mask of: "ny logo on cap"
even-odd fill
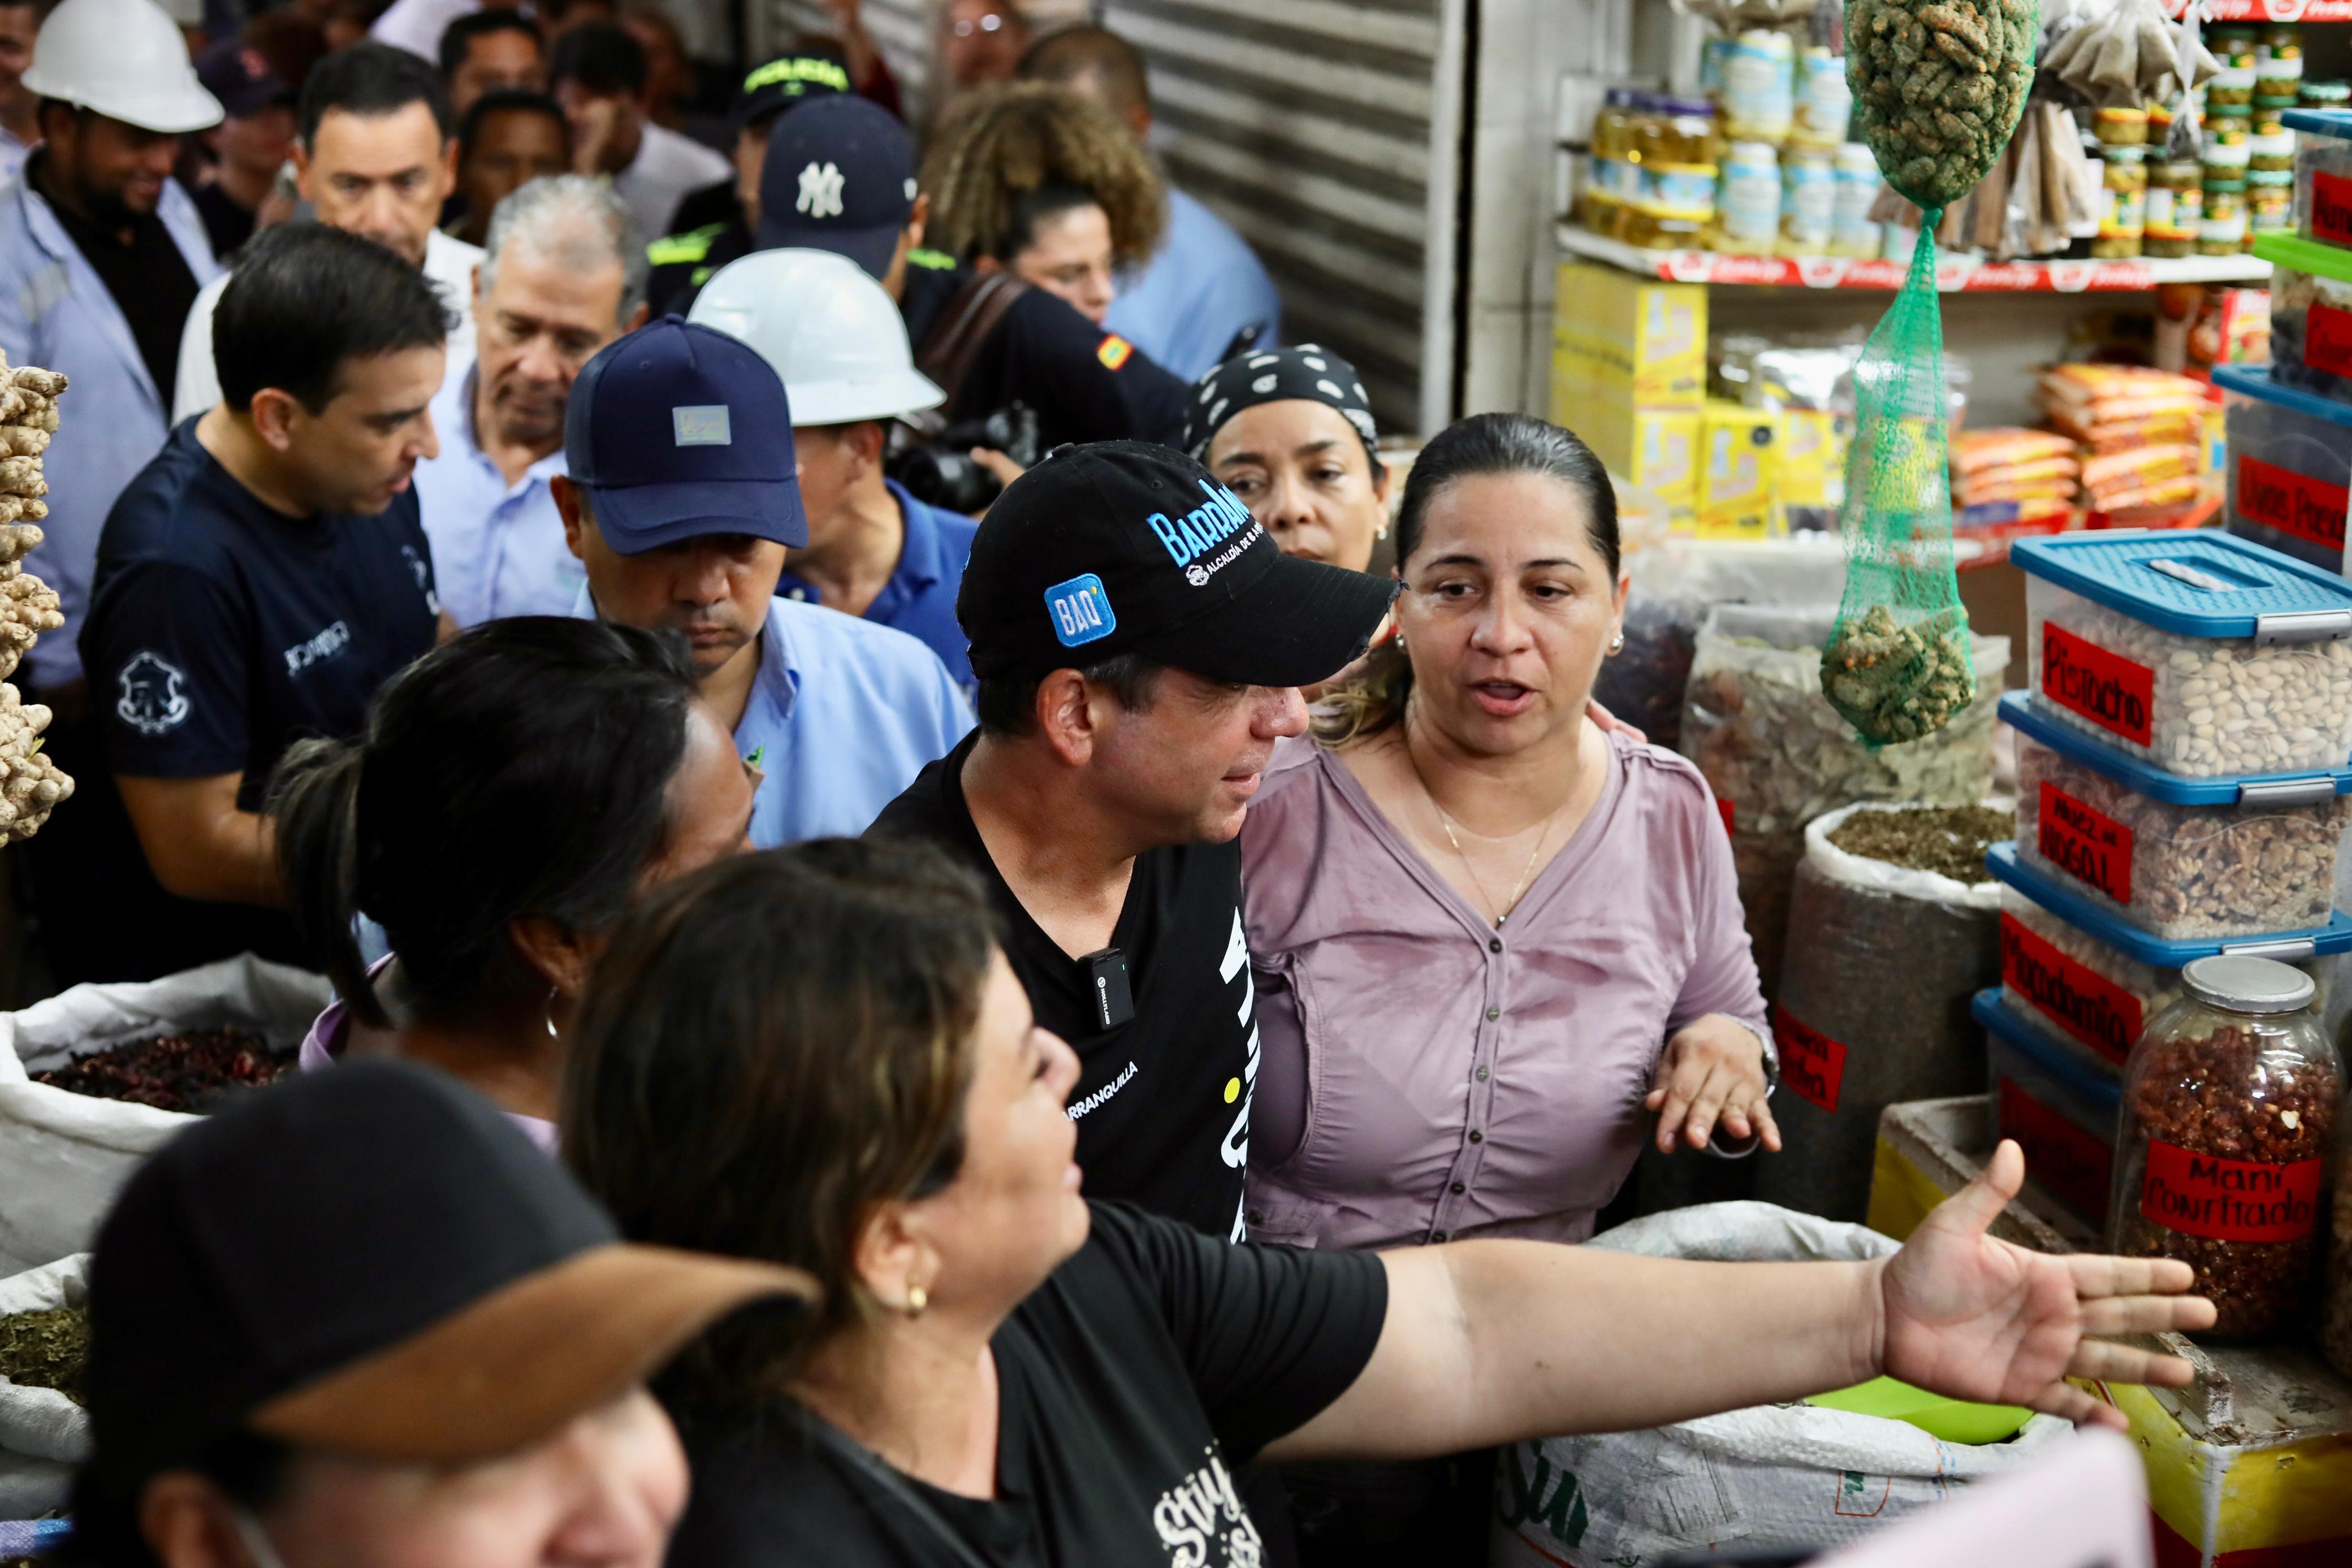
[[[795,207],[797,211],[817,219],[840,216],[844,214],[843,194],[845,177],[835,162],[821,164],[812,162],[801,170]]]
[[[674,444],[678,446],[731,444],[731,423],[729,406],[722,404],[673,406]]]
[[[1117,622],[1099,577],[1088,572],[1047,589],[1045,597],[1057,640],[1066,648],[1075,648],[1107,637],[1116,630]]]

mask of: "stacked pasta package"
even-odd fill
[[[11,674],[40,633],[63,627],[58,593],[22,569],[21,559],[42,541],[44,531],[34,524],[47,516],[43,454],[58,427],[58,400],[68,383],[63,373],[33,367],[8,368],[0,357],[0,678]],[[52,716],[47,706],[25,704],[16,685],[0,679],[0,845],[31,836],[46,821],[52,809],[73,793],[74,782],[41,752],[41,737]]]
[[[2095,512],[2110,513],[2187,505],[2201,495],[2206,469],[2206,421],[2210,400],[2205,385],[2189,377],[2128,366],[2067,364],[2043,371],[2037,382],[2036,399],[2051,429],[2079,444],[2081,462],[2079,503]]]
[[[2082,467],[2073,438],[2048,432],[2013,428],[1991,428],[1958,434],[1951,439],[1950,460],[1954,507],[1960,510],[2007,503],[2014,507],[2014,517],[2028,517],[2065,511],[2074,502]]]

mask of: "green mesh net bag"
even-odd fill
[[[1863,132],[1889,183],[1927,214],[1909,270],[1892,307],[1867,340],[1855,368],[1856,417],[1840,523],[1849,570],[1837,626],[1822,654],[1822,685],[1832,705],[1874,746],[1911,741],[1937,730],[1975,698],[1969,637],[1953,563],[1944,372],[1933,234],[1944,208],[1970,191],[1998,160],[2016,125],[2031,82],[2038,16],[2032,0],[1945,0],[1937,4],[1851,0],[1846,12],[1848,76]]]

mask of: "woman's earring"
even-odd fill
[[[1623,633],[1621,632],[1614,635],[1610,644],[1608,652],[1612,654],[1617,653],[1622,650],[1625,641]]]
[[[557,988],[551,987],[548,996],[545,1011],[545,1019],[548,1035],[551,1039],[561,1039],[560,1034],[552,1018],[553,1004],[559,993]]]
[[[906,1310],[909,1318],[919,1318],[928,1308],[928,1293],[921,1285],[909,1283],[906,1295]]]

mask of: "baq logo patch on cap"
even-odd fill
[[[1066,648],[1076,648],[1110,635],[1117,629],[1117,621],[1098,576],[1089,572],[1048,588],[1045,597],[1056,639]]]
[[[673,407],[674,444],[678,446],[714,445],[731,445],[731,424],[728,404],[712,405],[685,405]]]

